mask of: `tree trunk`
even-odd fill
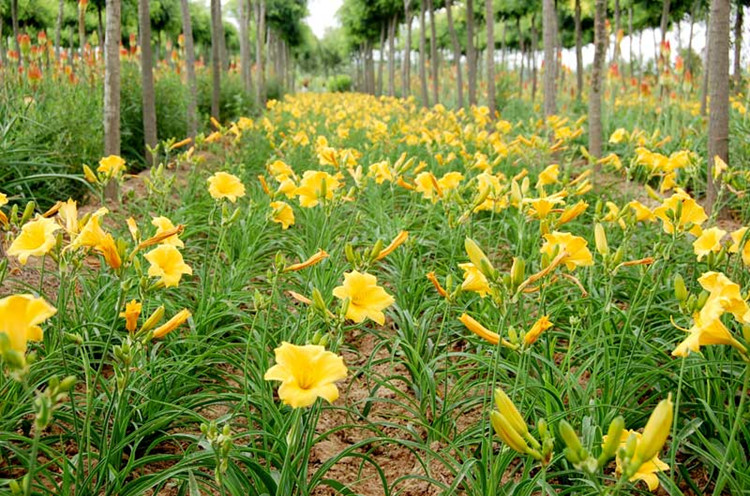
[[[707,28],[706,35],[706,45],[704,50],[703,71],[701,94],[700,115],[704,117],[707,115],[708,105],[708,94],[709,74],[710,52],[709,48],[711,44],[711,33],[710,29],[711,21],[711,12],[709,11],[707,20],[706,21]]]
[[[529,52],[529,66],[531,67],[532,75],[532,92],[531,96],[532,102],[535,102],[538,85],[538,75],[536,59],[536,55],[538,48],[538,35],[535,18],[536,13],[533,13],[531,19],[531,48]],[[555,77],[554,65],[544,67],[546,72],[551,73],[551,78]]]
[[[218,120],[220,119],[220,95],[221,73],[221,37],[222,33],[221,24],[221,19],[220,0],[211,0],[211,22],[212,26],[211,33],[211,53],[212,75],[212,93],[211,116]]]
[[[711,82],[710,93],[710,104],[708,138],[708,159],[706,205],[708,212],[712,210],[717,197],[718,181],[714,181],[712,172],[714,164],[714,158],[718,157],[728,164],[729,160],[729,45],[730,19],[730,0],[711,0],[711,6],[709,32],[709,78]]]
[[[595,22],[594,26],[595,42],[595,52],[592,72],[591,89],[589,97],[589,151],[591,155],[597,158],[601,156],[602,150],[602,115],[601,117],[603,67],[606,55],[607,39],[605,24],[606,18],[606,0],[596,0],[595,5]]]
[[[79,40],[79,49],[81,58],[83,63],[84,55],[84,49],[86,41],[85,16],[86,11],[87,3],[83,3],[79,0],[78,7],[78,18]]]
[[[429,17],[431,35],[430,42],[430,64],[432,84],[433,104],[437,104],[439,100],[439,65],[437,49],[437,32],[435,22],[435,13],[433,0],[427,0],[427,5]]]
[[[689,35],[687,51],[688,56],[685,62],[685,69],[682,75],[682,80],[684,81],[687,73],[690,72],[691,76],[693,71],[692,64],[692,49],[694,30],[695,13],[695,9],[697,5],[697,1],[694,2],[690,13],[689,30]]]
[[[256,0],[254,5],[256,12],[255,21],[256,19],[256,70],[257,74],[256,97],[256,104],[262,109],[265,105],[265,70],[264,63],[265,59],[264,54],[265,13],[265,0]]]
[[[64,0],[59,0],[58,9],[58,13],[56,22],[55,35],[55,56],[56,62],[60,62],[61,42],[61,35],[63,18],[64,10]]]
[[[249,40],[249,25],[248,0],[239,0],[239,25],[240,47],[240,57],[241,71],[244,89],[247,94],[252,94],[252,83]]]
[[[411,39],[411,32],[412,16],[410,10],[410,6],[411,0],[404,0],[406,30],[406,38],[405,42],[403,68],[402,87],[402,97],[407,99],[410,95],[410,87]]]
[[[523,35],[520,28],[520,17],[516,17],[516,22],[517,30],[519,38],[520,58],[519,79],[519,97],[523,96],[524,76],[524,69],[525,57],[526,53],[524,44],[525,46]]]
[[[494,15],[493,0],[485,0],[485,12],[487,35],[487,56],[486,60],[487,68],[487,82],[488,104],[490,119],[494,120],[496,111],[495,69],[494,64],[494,58],[495,54],[494,45]]]
[[[141,55],[142,108],[143,117],[145,148],[145,156],[149,164],[153,166],[155,158],[149,151],[149,148],[155,148],[157,143],[157,135],[155,105],[155,94],[153,74],[153,64],[151,48],[151,27],[149,7],[149,0],[138,0],[139,33],[140,37]]]
[[[372,41],[368,40],[365,44],[365,71],[367,88],[367,92],[374,95],[375,93],[375,75],[374,66],[373,45]]]
[[[103,48],[104,44],[104,32],[103,27],[102,8],[98,3],[96,6],[97,10],[97,19],[98,21],[97,30],[99,45],[100,48]]]
[[[380,45],[380,50],[378,67],[377,88],[377,95],[379,96],[383,95],[384,83],[383,79],[384,77],[385,53],[385,48],[389,21],[386,21],[381,24]]]
[[[187,115],[187,129],[188,137],[194,139],[197,133],[198,120],[197,117],[197,82],[195,70],[195,53],[190,14],[188,0],[181,0],[181,9],[183,33],[184,37],[185,59],[188,88]]]
[[[476,105],[477,101],[477,66],[476,51],[474,43],[474,17],[473,0],[466,0],[466,18],[467,40],[467,57],[469,101],[469,105]]]
[[[0,61],[3,67],[7,67],[7,56],[5,46],[5,37],[3,33],[3,19],[0,15]],[[0,84],[2,84],[3,80],[4,71],[0,70]]]
[[[633,44],[633,9],[632,4],[628,9],[628,23],[629,45],[629,75],[632,80],[634,73],[634,67]]]
[[[577,87],[576,98],[580,101],[583,89],[583,69],[582,46],[581,6],[581,0],[575,0],[575,37],[576,67]]]
[[[507,24],[505,18],[502,22],[501,41],[501,70],[506,70],[506,61],[507,39],[506,34],[507,36]]]
[[[669,17],[671,0],[663,0],[662,5],[662,13],[660,22],[661,40],[662,45],[666,40]]]
[[[425,20],[426,8],[426,0],[420,0],[420,14],[419,19],[420,27],[419,50],[419,72],[422,103],[424,106],[429,107],[429,96],[427,87],[426,64],[426,24]]]
[[[453,21],[452,10],[452,0],[446,0],[445,3],[448,28],[453,48],[453,55],[456,73],[456,83],[457,89],[458,107],[460,108],[464,106],[463,84],[461,66],[461,47],[457,35]]]
[[[543,23],[544,63],[545,67],[544,74],[544,111],[546,117],[557,113],[556,98],[556,83],[555,72],[551,69],[557,65],[556,51],[557,17],[554,0],[543,0]]]
[[[614,47],[612,61],[617,64],[619,62],[620,52],[620,48],[619,35],[621,27],[621,19],[620,4],[619,0],[614,0],[614,18],[615,22],[614,31]]]
[[[22,67],[23,65],[20,47],[19,35],[18,12],[18,0],[11,0],[11,18],[13,35],[15,50],[18,55],[18,66]]]
[[[103,106],[104,110],[103,120],[104,136],[104,155],[120,155],[120,56],[119,41],[121,37],[121,5],[120,0],[106,0],[106,40],[104,57],[105,61],[104,92]],[[117,191],[117,181],[109,181],[106,193],[108,198],[115,198]]]
[[[735,91],[739,92],[741,83],[741,50],[743,38],[742,34],[743,22],[743,12],[744,8],[741,2],[737,2],[737,7],[734,30],[734,59],[733,76]]]
[[[397,16],[394,15],[389,24],[388,31],[389,29],[388,38],[388,95],[394,98],[395,94],[395,40],[397,24]]]
[[[221,63],[220,66],[221,70],[227,71],[229,67],[229,61],[226,43],[226,40],[223,22],[222,5],[221,0],[219,0],[216,5],[218,20],[217,28],[219,35],[218,39],[219,43],[219,58]]]

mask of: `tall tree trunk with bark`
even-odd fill
[[[98,23],[97,26],[98,42],[99,48],[103,48],[105,40],[103,25],[102,9],[101,5],[97,4],[96,6],[97,12],[97,19]]]
[[[487,90],[489,114],[491,119],[494,120],[496,111],[495,69],[494,62],[495,53],[494,46],[494,15],[493,0],[485,0],[485,13],[487,36],[486,60],[487,68]]]
[[[714,158],[718,157],[729,164],[729,43],[730,21],[730,0],[711,0],[711,8],[709,30],[709,78],[711,82],[708,139],[708,145],[706,206],[709,213],[713,208],[717,197],[718,181],[714,181],[713,176]]]
[[[552,69],[557,63],[556,51],[557,15],[554,0],[543,0],[543,23],[544,63],[545,67],[544,76],[544,112],[546,117],[557,113],[556,98],[557,91],[555,73]]]
[[[55,43],[54,47],[55,51],[55,58],[56,62],[60,62],[61,40],[61,35],[63,18],[64,10],[64,0],[59,0],[58,7],[58,11],[55,30]]]
[[[419,19],[420,27],[419,50],[419,72],[422,104],[427,107],[429,106],[429,96],[427,83],[426,66],[426,24],[425,20],[426,12],[426,0],[420,0],[420,14]]]
[[[181,10],[185,55],[186,72],[188,88],[187,115],[187,131],[188,137],[194,139],[197,133],[198,120],[197,115],[197,82],[195,70],[195,53],[190,14],[188,0],[181,0]]]
[[[19,36],[20,34],[19,28],[18,11],[18,0],[11,0],[11,19],[13,35],[15,50],[18,55],[18,66],[21,67],[23,66],[23,57],[21,56]]]
[[[517,31],[519,38],[520,59],[519,76],[519,96],[523,96],[524,76],[524,71],[525,55],[526,55],[524,39],[523,34],[520,28],[520,16],[516,16],[516,23]]]
[[[141,55],[142,110],[143,116],[145,151],[145,155],[148,163],[153,166],[155,157],[149,152],[149,148],[155,148],[157,143],[157,134],[155,104],[155,94],[153,72],[153,64],[151,46],[151,27],[149,7],[149,0],[138,0],[139,35],[140,39]]]
[[[404,5],[406,29],[406,38],[405,42],[403,66],[402,87],[402,97],[407,99],[410,95],[411,59],[411,43],[412,33],[411,29],[412,19],[412,15],[410,10],[411,0],[405,0]]]
[[[445,3],[448,28],[453,48],[453,57],[455,66],[456,76],[457,95],[458,101],[458,107],[463,107],[464,105],[463,84],[461,66],[461,48],[454,25],[452,13],[452,0],[446,0]]]
[[[121,0],[106,0],[106,38],[104,58],[105,62],[103,110],[104,145],[104,155],[120,155],[120,138],[120,56],[119,41],[121,37]],[[108,198],[115,198],[117,191],[117,181],[109,181],[106,193]]]
[[[394,98],[395,94],[395,40],[397,24],[397,17],[395,14],[389,22],[388,31],[388,95]]]
[[[619,63],[620,51],[620,35],[619,35],[621,28],[621,17],[620,4],[619,0],[614,0],[614,18],[615,22],[614,31],[614,46],[612,59],[613,63]]]
[[[84,56],[84,49],[86,41],[85,17],[87,5],[88,0],[79,0],[78,7],[78,19],[79,41],[79,45],[80,55],[83,62]]]
[[[377,95],[379,96],[383,95],[384,83],[383,79],[384,77],[385,53],[386,38],[387,28],[389,23],[390,22],[386,21],[381,24],[380,45],[380,50],[378,67],[377,88]]]
[[[7,56],[5,46],[5,37],[3,33],[3,19],[0,15],[0,62],[2,63],[3,67],[7,67]],[[4,71],[0,71],[0,84],[2,84]]]
[[[252,80],[250,56],[249,23],[249,9],[248,0],[239,0],[239,16],[240,56],[241,71],[244,89],[247,94],[252,94]]]
[[[265,0],[256,0],[254,4],[255,11],[256,35],[256,70],[257,74],[256,95],[256,104],[262,109],[265,105],[265,56],[264,52],[265,20]]]
[[[220,96],[221,74],[221,47],[222,25],[220,5],[221,0],[211,0],[211,55],[212,77],[212,93],[211,116],[218,120],[220,119]]]
[[[710,73],[709,68],[710,58],[711,34],[710,26],[711,24],[711,11],[709,11],[707,20],[706,21],[707,28],[706,35],[706,45],[704,51],[703,70],[703,74],[701,92],[701,96],[700,115],[704,117],[707,115],[708,105],[708,95],[709,91],[708,86]]]
[[[577,84],[576,91],[576,98],[580,101],[583,89],[583,67],[582,44],[581,8],[581,0],[575,0],[575,10],[574,14],[575,30],[575,42],[576,64],[576,80]]]
[[[631,4],[628,9],[628,24],[629,46],[629,75],[631,79],[634,77],[634,67],[633,44],[633,39],[634,35],[633,30],[633,8]]]
[[[536,13],[533,13],[531,19],[531,49],[529,52],[529,66],[531,67],[532,75],[532,92],[531,96],[532,102],[535,102],[538,85],[538,76],[536,56],[538,48],[538,34],[536,26]],[[551,72],[553,79],[555,76],[554,69],[554,65],[545,67],[545,71]]]
[[[692,62],[693,62],[692,49],[694,32],[695,16],[695,11],[698,5],[698,1],[694,1],[689,16],[690,17],[689,24],[689,35],[687,53],[688,54],[687,59],[685,62],[685,69],[682,74],[682,78],[683,82],[688,72],[692,75],[692,69],[693,71]]]
[[[468,77],[469,105],[476,105],[477,101],[477,66],[476,49],[474,43],[474,15],[473,0],[466,0],[466,18],[467,40],[467,61]]]
[[[734,53],[733,76],[735,91],[740,92],[741,76],[741,50],[743,38],[742,34],[743,32],[743,12],[744,8],[741,2],[737,2],[737,10],[735,19],[734,34]]]
[[[595,39],[594,43],[595,47],[595,52],[592,72],[591,85],[591,91],[589,97],[589,111],[588,115],[589,127],[589,151],[591,155],[597,158],[601,156],[602,150],[602,118],[601,114],[602,98],[603,67],[606,56],[607,38],[605,25],[606,17],[606,0],[596,0],[595,5],[595,18],[594,29]]]
[[[437,33],[435,19],[434,0],[427,0],[427,7],[429,16],[430,28],[430,64],[432,84],[433,104],[437,104],[439,100],[439,65],[437,47]]]

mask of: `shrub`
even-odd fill
[[[346,92],[351,91],[352,87],[352,80],[350,76],[345,74],[340,74],[330,77],[327,83],[327,87],[328,91],[333,92]]]

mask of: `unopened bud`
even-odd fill
[[[595,237],[595,245],[598,252],[603,256],[609,255],[609,250],[608,243],[605,230],[601,223],[596,223],[594,231]]]
[[[675,296],[678,301],[681,302],[685,301],[688,297],[687,289],[683,278],[681,274],[677,273],[674,279],[674,286]]]

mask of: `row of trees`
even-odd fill
[[[495,64],[498,59],[504,64],[512,56],[519,75],[519,91],[523,91],[525,77],[530,72],[533,78],[532,95],[537,91],[537,53],[540,48],[539,32],[542,31],[544,113],[548,116],[557,113],[558,80],[563,75],[558,54],[564,48],[576,48],[576,82],[578,99],[587,89],[589,106],[589,152],[598,158],[602,152],[601,111],[604,73],[607,59],[621,67],[627,65],[631,76],[642,75],[644,68],[633,59],[633,37],[647,28],[660,28],[661,38],[654,70],[659,75],[667,64],[666,35],[673,23],[689,18],[690,28],[686,71],[693,70],[692,41],[695,22],[706,21],[708,26],[707,70],[704,77],[704,88],[709,88],[711,105],[708,148],[708,166],[711,171],[715,155],[728,161],[728,140],[730,13],[734,3],[734,76],[738,84],[741,71],[741,42],[743,30],[743,7],[750,5],[749,0],[665,0],[661,2],[642,0],[468,0],[459,3],[448,0],[345,0],[339,15],[357,71],[360,89],[369,93],[396,95],[395,74],[398,55],[396,38],[400,37],[404,52],[401,57],[402,95],[411,94],[412,51],[418,52],[419,97],[423,105],[438,103],[440,97],[438,72],[440,60],[438,51],[451,51],[459,106],[477,104],[482,49],[485,55],[486,102],[491,114],[495,114]],[[583,45],[593,41],[595,49],[588,88],[584,88]],[[630,60],[622,60],[619,39],[630,34]],[[708,201],[712,204],[716,189],[709,173]],[[379,47],[380,53],[376,79],[373,52]],[[466,73],[468,95],[464,95],[463,74]],[[417,35],[411,31],[416,18]],[[387,67],[387,91],[383,74]]]

